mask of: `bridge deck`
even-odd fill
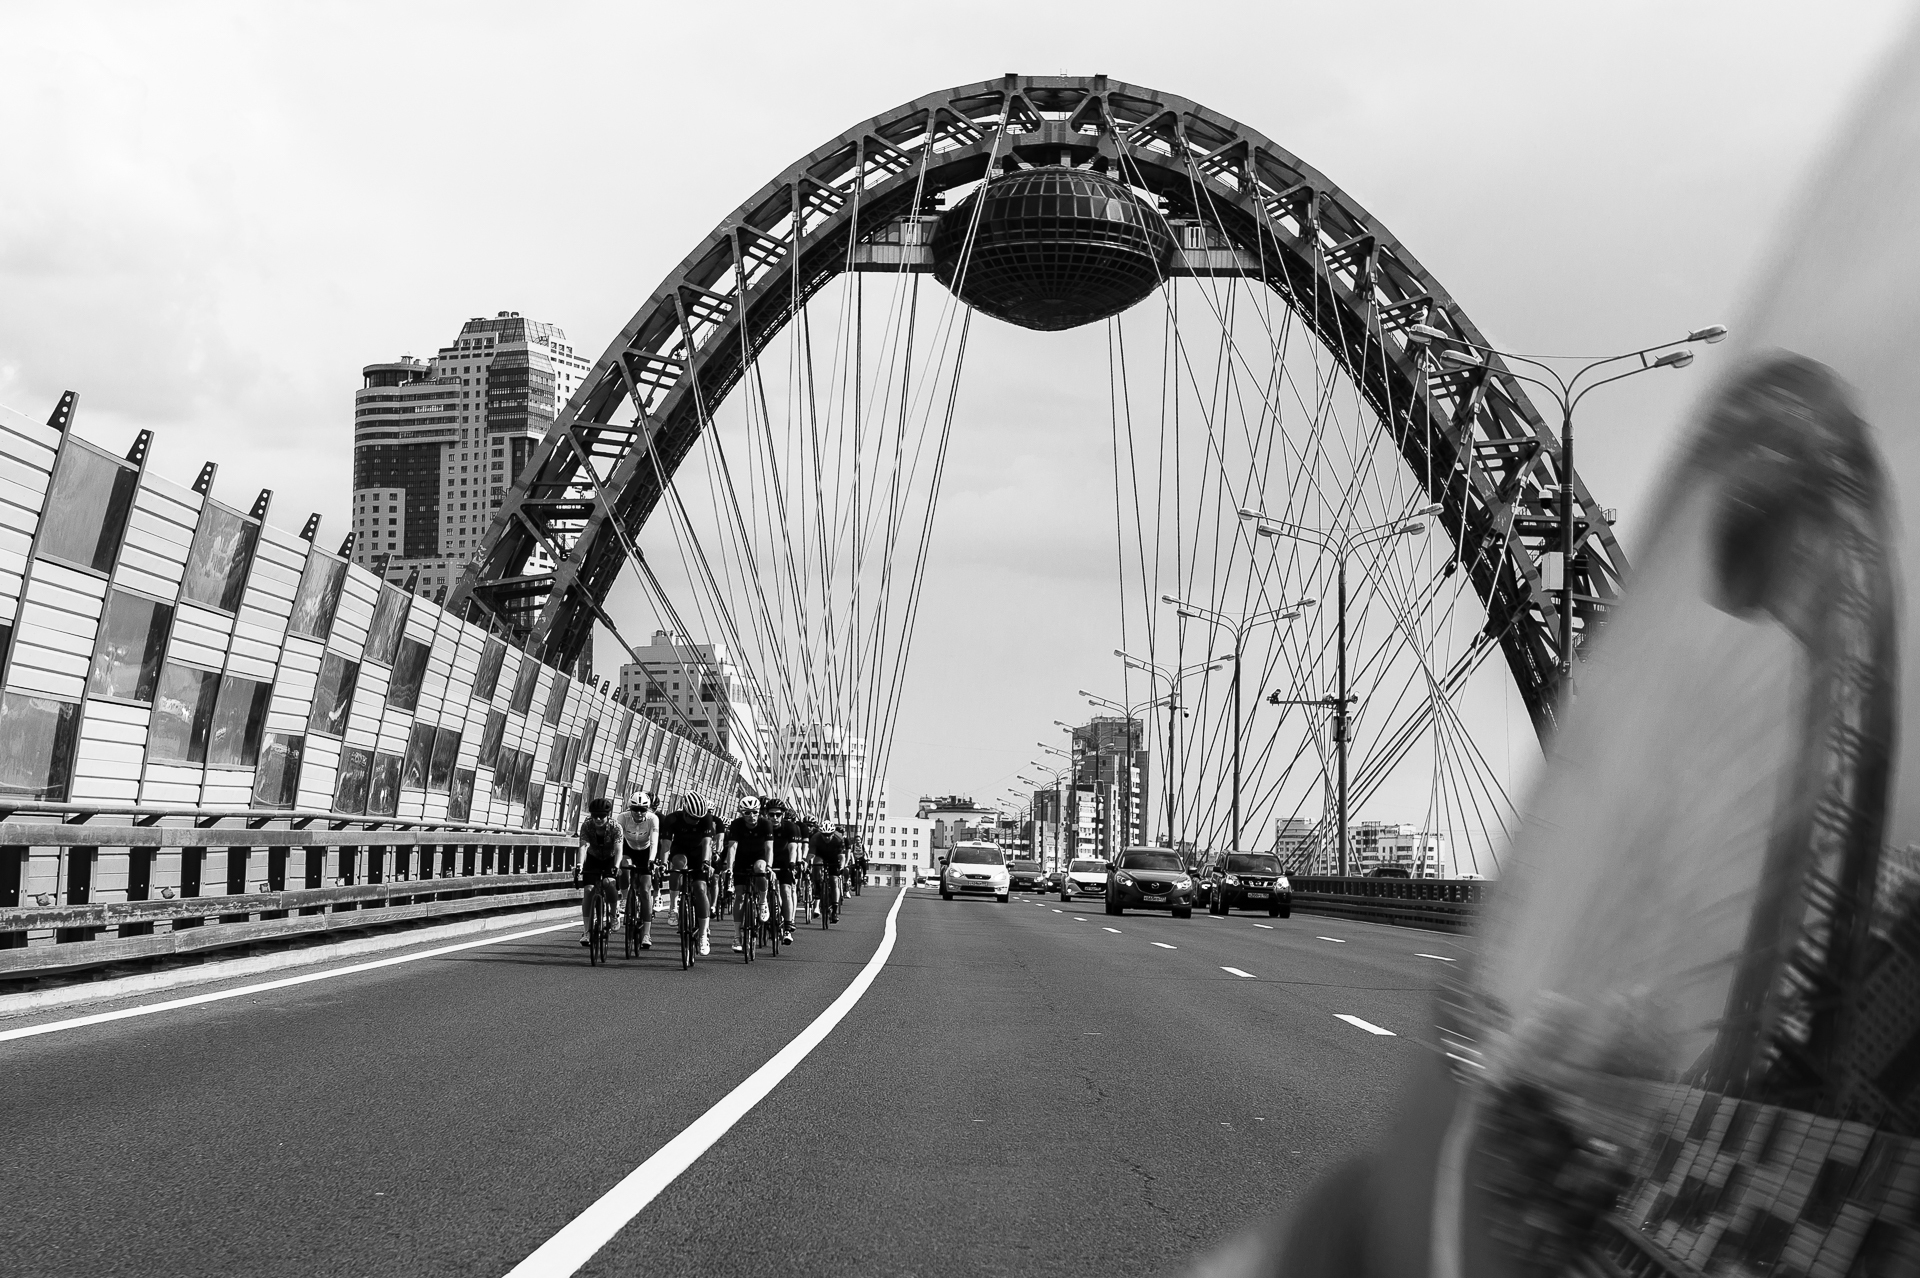
[[[1462,942],[1447,936],[1320,918],[1161,918],[1064,912],[1053,897],[947,903],[916,889],[901,906],[898,946],[864,998],[828,1038],[584,1269],[582,1273],[1143,1272],[1191,1255],[1272,1208],[1385,1127],[1396,1083],[1429,1034],[1431,981]],[[843,928],[806,930],[781,959],[741,964],[719,925],[714,958],[683,974],[670,947],[590,971],[571,927],[301,986],[8,1042],[11,1152],[0,1173],[15,1225],[0,1237],[0,1271],[68,1274],[252,1272],[503,1273],[781,1049],[846,987],[876,948],[892,895],[871,891],[849,903]],[[114,1210],[75,1218],[75,1184]],[[60,1017],[0,1022],[0,1033]]]

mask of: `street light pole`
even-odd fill
[[[1407,327],[1407,340],[1414,345],[1445,344],[1440,356],[1449,363],[1469,367],[1489,367],[1491,358],[1516,361],[1542,371],[1545,379],[1503,368],[1500,372],[1543,389],[1562,410],[1560,460],[1559,525],[1561,551],[1558,682],[1561,702],[1569,702],[1573,693],[1573,628],[1576,540],[1573,514],[1574,490],[1574,408],[1588,392],[1606,384],[1658,368],[1683,368],[1694,362],[1693,352],[1679,348],[1694,343],[1717,344],[1727,336],[1727,327],[1716,324],[1692,331],[1683,338],[1588,362],[1567,377],[1541,357],[1530,357],[1502,351],[1455,336],[1424,321]],[[1638,365],[1580,386],[1581,379],[1596,371],[1629,360],[1638,360]]]
[[[1442,507],[1433,503],[1410,516],[1355,531],[1336,541],[1315,529],[1269,519],[1257,510],[1243,509],[1238,512],[1242,519],[1254,522],[1256,536],[1284,537],[1317,546],[1335,557],[1337,573],[1336,648],[1336,694],[1331,700],[1336,765],[1336,834],[1339,876],[1345,877],[1349,870],[1349,752],[1351,695],[1348,684],[1347,643],[1347,564],[1352,553],[1361,547],[1400,536],[1425,532],[1425,518],[1439,513]],[[1283,700],[1277,691],[1268,698],[1271,704],[1327,704],[1327,700],[1304,702]]]
[[[1127,665],[1167,682],[1169,694],[1168,711],[1168,745],[1166,783],[1167,819],[1166,829],[1169,846],[1178,851],[1176,772],[1178,761],[1177,729],[1180,706],[1178,699],[1179,683],[1196,673],[1210,673],[1219,669],[1219,662],[1201,662],[1170,671],[1117,648],[1113,653]]]
[[[1132,811],[1135,805],[1133,797],[1136,787],[1134,775],[1137,770],[1138,743],[1133,728],[1135,716],[1144,711],[1150,710],[1165,701],[1170,705],[1175,699],[1175,692],[1170,690],[1168,697],[1151,699],[1131,707],[1082,689],[1079,693],[1097,708],[1104,706],[1120,712],[1126,725],[1129,769],[1128,778],[1129,810],[1129,825],[1132,824]],[[1119,846],[1127,846],[1124,839]]]
[[[1175,607],[1177,615],[1207,622],[1216,628],[1228,630],[1233,636],[1233,654],[1232,706],[1233,711],[1231,818],[1231,841],[1228,851],[1239,851],[1241,843],[1241,798],[1243,718],[1241,696],[1241,657],[1245,637],[1254,627],[1278,621],[1291,621],[1299,616],[1299,610],[1317,601],[1308,599],[1242,618],[1237,623],[1225,614],[1166,595],[1161,600]]]

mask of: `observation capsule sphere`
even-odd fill
[[[1049,166],[994,177],[941,216],[933,241],[934,272],[939,281],[970,306],[1010,323],[1042,331],[1064,330],[1117,315],[1145,298],[1163,280],[1173,249],[1173,238],[1159,211],[1123,183],[1089,170]]]

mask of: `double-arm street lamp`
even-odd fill
[[[1283,699],[1277,691],[1268,698],[1273,705],[1300,704],[1329,706],[1333,713],[1333,737],[1336,753],[1336,804],[1338,873],[1345,877],[1349,868],[1348,756],[1351,697],[1348,686],[1347,655],[1347,562],[1355,550],[1400,536],[1424,533],[1426,517],[1439,513],[1439,505],[1430,505],[1406,517],[1349,532],[1336,537],[1315,529],[1269,518],[1257,510],[1240,509],[1240,517],[1253,523],[1257,536],[1282,537],[1311,544],[1334,556],[1337,563],[1336,662],[1336,693],[1331,697],[1303,701]]]
[[[1081,688],[1078,693],[1097,709],[1106,708],[1119,712],[1125,722],[1128,746],[1129,784],[1129,825],[1137,805],[1132,798],[1137,788],[1134,778],[1135,760],[1138,749],[1138,742],[1133,730],[1133,722],[1136,716],[1164,704],[1168,707],[1170,723],[1172,718],[1172,709],[1176,702],[1176,695],[1171,692],[1165,697],[1154,698],[1129,706]],[[1140,813],[1140,825],[1145,825],[1145,813]]]
[[[1176,795],[1177,743],[1176,731],[1179,718],[1178,684],[1195,675],[1217,671],[1222,667],[1220,662],[1200,662],[1175,670],[1168,670],[1151,662],[1117,649],[1113,652],[1127,667],[1145,672],[1151,680],[1164,680],[1168,689],[1168,746],[1166,779],[1167,835],[1169,845],[1178,851],[1179,843],[1176,827],[1177,813]]]
[[[1245,638],[1250,631],[1262,625],[1290,621],[1298,617],[1300,610],[1317,602],[1310,598],[1234,620],[1226,614],[1166,595],[1161,601],[1175,607],[1178,616],[1203,621],[1218,629],[1225,629],[1233,635],[1232,664],[1232,702],[1233,718],[1230,852],[1241,849],[1241,783],[1242,775],[1241,742],[1242,733],[1241,658]]]
[[[1561,539],[1561,584],[1559,616],[1559,690],[1563,702],[1572,694],[1575,536],[1573,513],[1574,487],[1574,409],[1587,393],[1601,386],[1659,368],[1682,368],[1694,362],[1694,353],[1684,347],[1696,343],[1715,344],[1727,337],[1727,327],[1717,324],[1694,330],[1682,338],[1589,362],[1567,375],[1540,357],[1523,356],[1467,341],[1426,323],[1416,323],[1405,330],[1407,338],[1416,345],[1439,345],[1438,359],[1457,367],[1485,368],[1492,357],[1527,365],[1541,373],[1537,376],[1506,369],[1501,371],[1544,390],[1561,410],[1559,520]]]

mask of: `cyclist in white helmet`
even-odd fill
[[[652,797],[642,790],[631,794],[628,810],[618,816],[628,872],[638,876],[638,902],[640,921],[640,948],[651,949],[651,929],[654,910],[652,898],[660,832],[659,820],[652,810]]]
[[[757,797],[749,795],[740,799],[739,814],[727,828],[722,849],[722,864],[730,869],[733,883],[737,922],[744,922],[743,910],[755,907],[752,891],[756,877],[766,876],[771,831]],[[743,945],[735,944],[733,950],[742,951]]]

